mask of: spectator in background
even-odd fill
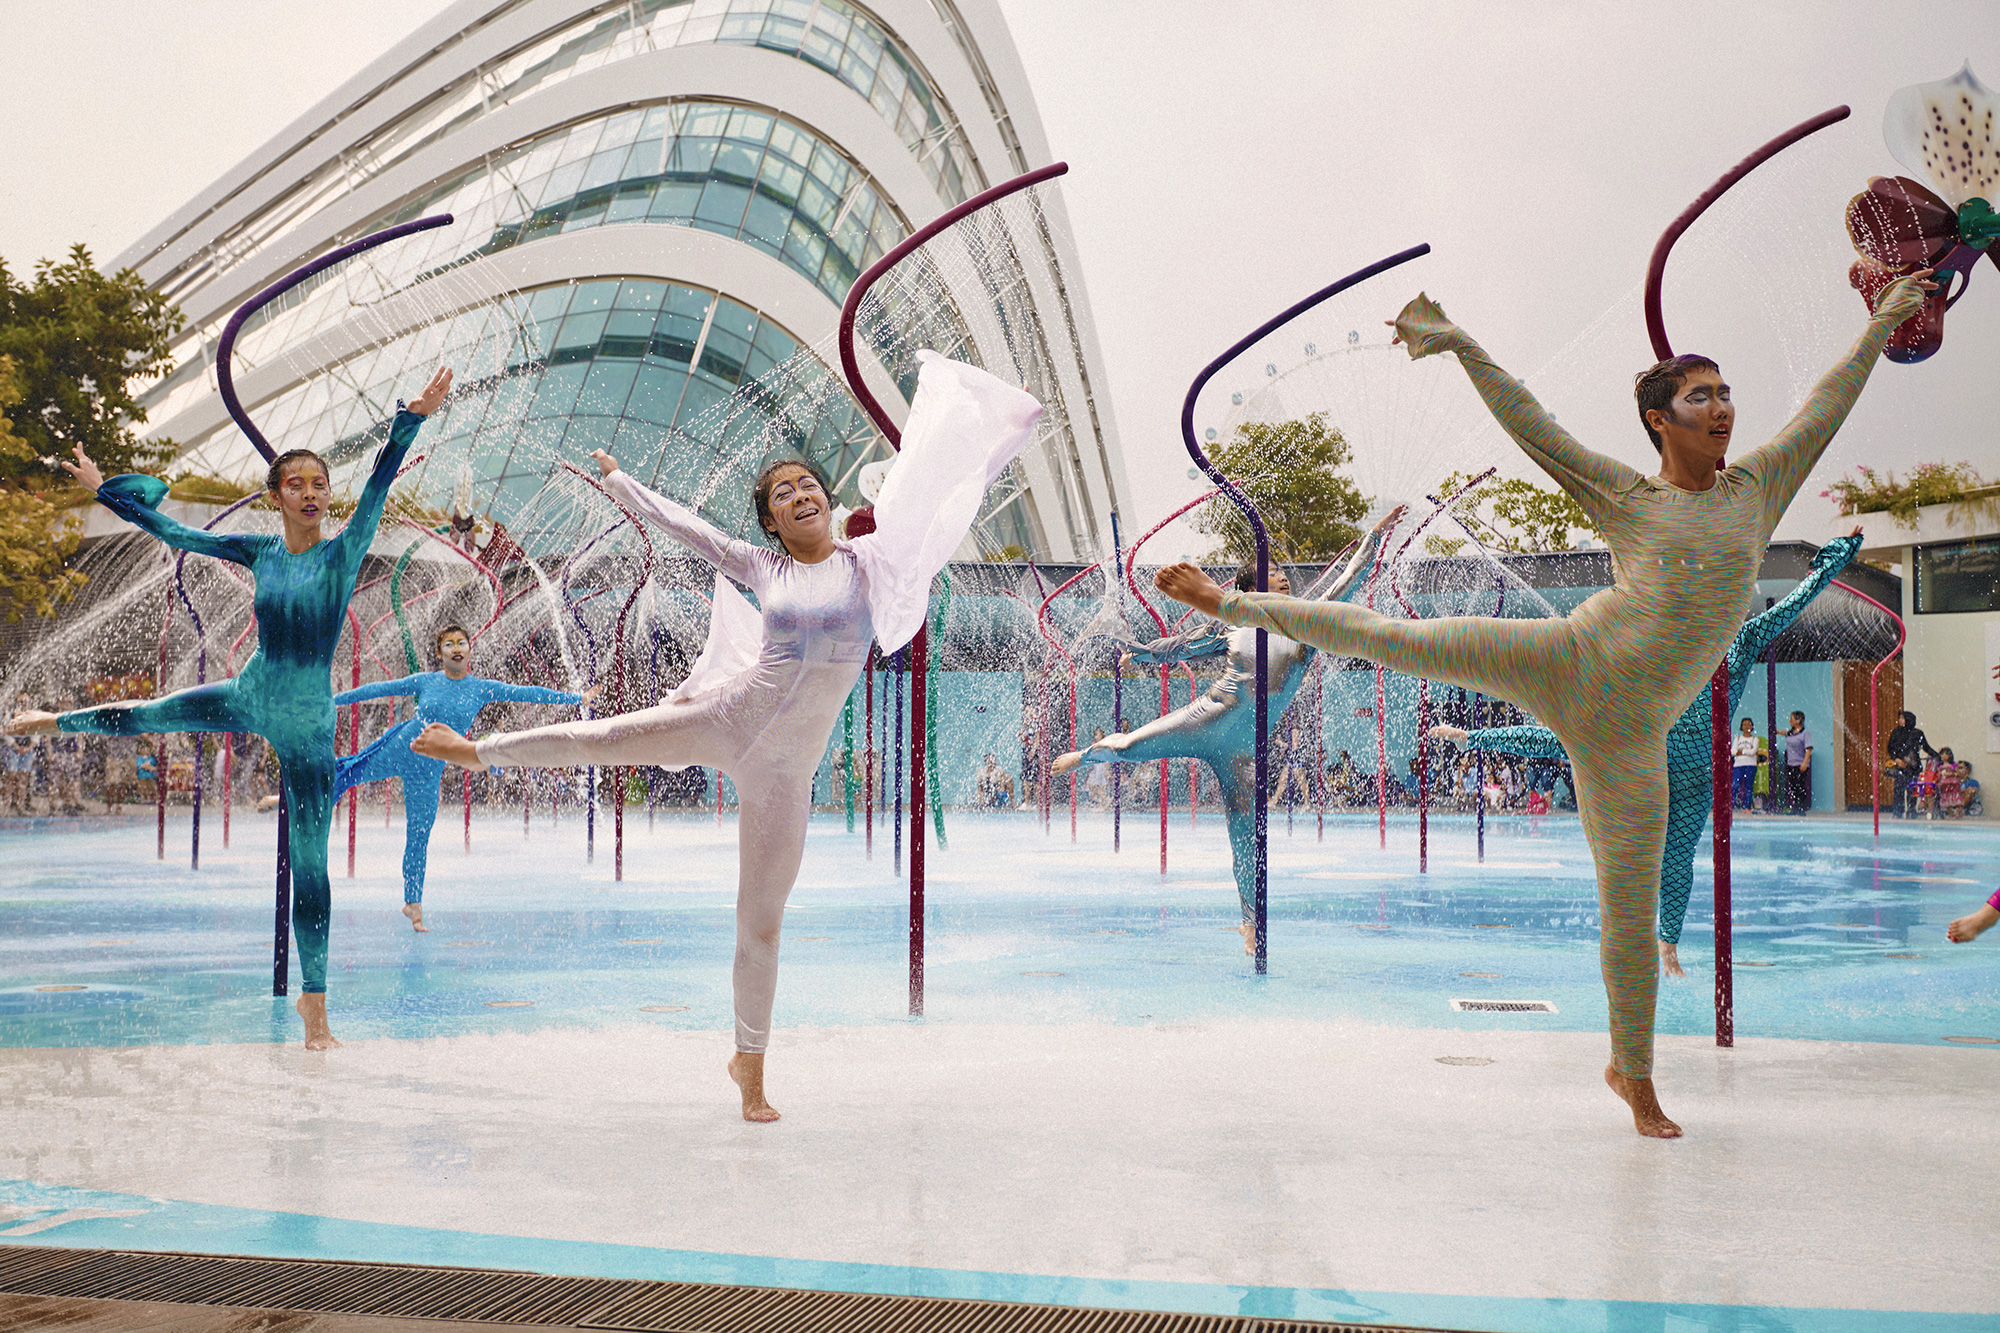
[[[123,803],[136,798],[138,738],[134,736],[108,736],[103,738],[104,764],[102,795],[107,814],[119,814]]]
[[[1753,808],[1755,782],[1761,758],[1761,749],[1752,718],[1745,716],[1740,720],[1738,734],[1732,739],[1732,803],[1734,808],[1747,811]]]
[[[1015,790],[1014,779],[998,766],[995,754],[989,752],[984,755],[983,766],[976,772],[976,799],[980,809],[1006,809],[1013,803]]]
[[[1936,758],[1938,752],[1930,746],[1923,732],[1918,727],[1914,712],[1902,711],[1897,724],[1885,741],[1889,769],[1894,785],[1892,802],[1896,818],[1907,818],[1910,813],[1909,806],[1910,784],[1920,775],[1923,757]]]
[[[1813,741],[1810,731],[1806,728],[1804,712],[1794,710],[1790,715],[1790,726],[1782,736],[1783,746],[1784,779],[1781,795],[1785,811],[1800,816],[1807,814],[1812,804],[1810,769]]]
[[[1087,793],[1095,808],[1108,808],[1110,789],[1110,762],[1104,761],[1091,766],[1087,772],[1085,782]],[[1094,728],[1093,733],[1093,744],[1104,739],[1106,734],[1102,728]]]
[[[82,738],[78,734],[59,734],[45,738],[43,743],[48,769],[49,813],[75,817],[84,813],[82,791]],[[58,712],[74,709],[78,702],[72,697],[59,700]]]

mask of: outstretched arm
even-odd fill
[[[1749,672],[1763,656],[1770,646],[1845,567],[1862,544],[1858,527],[1854,533],[1827,543],[1815,554],[1810,571],[1787,596],[1747,622],[1732,644],[1728,654],[1730,677],[1730,709],[1734,710],[1745,688]]]
[[[1568,762],[1566,750],[1554,732],[1543,726],[1523,726],[1478,729],[1467,732],[1459,742],[1467,749],[1530,757],[1552,758]]]
[[[484,683],[484,692],[488,702],[518,702],[536,704],[576,705],[582,703],[584,696],[580,694],[529,685],[522,685],[487,679]]]
[[[187,526],[159,512],[157,507],[166,497],[169,485],[158,478],[141,474],[123,474],[106,480],[80,445],[73,447],[77,463],[62,462],[61,466],[111,511],[174,549],[215,557],[248,566],[255,552],[242,534],[216,533]]]
[[[413,677],[405,677],[366,684],[335,695],[333,702],[338,706],[381,698],[406,696],[415,694],[417,690]]]
[[[715,566],[725,576],[761,592],[774,553],[750,543],[731,538],[689,509],[641,484],[620,468],[616,460],[603,450],[595,450],[590,456],[598,463],[604,483],[622,503],[666,531],[675,541]]]
[[[1229,628],[1213,620],[1189,625],[1170,635],[1148,641],[1121,639],[1132,661],[1149,665],[1167,665],[1213,657],[1227,653]]]
[[[1397,505],[1364,534],[1348,562],[1323,590],[1311,595],[1320,600],[1334,601],[1345,600],[1354,587],[1372,572],[1386,537],[1407,513],[1407,506]]]
[[[1881,293],[1864,331],[1845,356],[1820,378],[1792,420],[1769,442],[1745,455],[1735,466],[1753,478],[1763,491],[1766,535],[1771,531],[1854,405],[1892,331],[1923,306],[1926,291],[1935,289],[1927,268],[1898,279]]]
[[[361,562],[373,541],[390,490],[424,420],[442,404],[454,379],[450,369],[440,369],[421,395],[399,411],[346,527],[332,542],[334,556],[347,571],[350,580],[358,574]]]
[[[1420,294],[1393,321],[1397,342],[1407,345],[1413,358],[1453,351],[1490,411],[1512,438],[1576,501],[1593,522],[1602,526],[1616,498],[1644,479],[1634,469],[1582,446],[1550,416],[1523,384],[1497,366],[1471,337],[1451,322],[1427,296]]]

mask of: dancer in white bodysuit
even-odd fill
[[[865,664],[871,638],[889,652],[906,645],[923,622],[931,580],[968,533],[989,484],[1025,446],[1043,409],[1031,396],[973,367],[926,351],[899,456],[875,503],[877,530],[851,542],[835,541],[830,526],[832,504],[825,477],[803,461],[773,464],[758,480],[755,497],[759,522],[785,549],[777,551],[728,537],[686,508],[636,482],[602,451],[592,453],[616,500],[718,567],[708,642],[686,681],[660,705],[628,714],[489,736],[475,745],[442,724],[430,725],[411,746],[420,753],[464,766],[703,765],[731,776],[739,794],[739,886],[734,987],[737,1055],[729,1062],[747,1120],[776,1120],[762,1089],[763,1060],[770,1030],[783,908],[801,864],[814,773],[842,708]],[[727,580],[749,585],[762,609],[761,617]]]

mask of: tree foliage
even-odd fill
[[[1270,423],[1243,423],[1230,439],[1210,448],[1210,459],[1251,498],[1265,523],[1273,562],[1311,563],[1329,561],[1360,536],[1359,522],[1367,513],[1371,502],[1340,469],[1351,460],[1351,448],[1337,428],[1329,425],[1323,412],[1302,419]],[[1196,521],[1197,529],[1220,537],[1221,545],[1203,558],[1208,561],[1247,563],[1256,557],[1254,534],[1238,507],[1219,499],[1206,506]]]
[[[1568,493],[1521,479],[1488,479],[1465,491],[1470,477],[1455,471],[1444,480],[1436,493],[1440,498],[1464,495],[1452,504],[1452,513],[1490,552],[1521,553],[1572,550],[1572,531],[1588,532],[1602,540],[1600,533]],[[1434,535],[1425,538],[1425,549],[1436,555],[1455,555],[1465,544],[1462,540]]]
[[[1913,530],[1919,525],[1919,509],[1933,505],[1954,505],[1953,518],[1963,521],[2000,519],[2000,485],[1985,480],[1969,462],[1950,464],[1940,462],[1915,464],[1901,481],[1893,471],[1881,475],[1866,465],[1856,466],[1857,478],[1841,477],[1819,494],[1835,500],[1843,516],[1885,511],[1901,526]]]
[[[15,623],[28,614],[50,616],[86,582],[84,576],[63,566],[81,542],[81,524],[42,496],[17,485],[0,485],[0,617]],[[8,467],[34,462],[34,450],[14,427],[9,415],[24,400],[12,359],[0,355],[0,458]]]
[[[63,261],[43,260],[30,283],[18,280],[0,259],[0,355],[12,360],[19,399],[10,413],[14,431],[26,444],[25,454],[10,453],[0,465],[0,479],[39,490],[63,483],[65,477],[37,461],[40,456],[66,457],[80,443],[106,475],[158,469],[173,454],[170,441],[141,442],[136,428],[146,419],[131,390],[133,383],[167,372],[171,363],[171,339],[185,321],[180,311],[129,268],[107,276],[97,270],[86,247],[77,244]]]

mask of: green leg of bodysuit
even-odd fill
[[[1398,671],[1498,696],[1527,708],[1557,733],[1571,756],[1585,831],[1594,857],[1600,902],[1600,959],[1609,1002],[1613,1065],[1629,1078],[1650,1077],[1659,964],[1654,940],[1659,876],[1666,829],[1667,782],[1665,734],[1680,705],[1645,706],[1633,698],[1633,682],[1565,619],[1516,620],[1464,617],[1419,621],[1394,620],[1349,603],[1310,602],[1269,594],[1225,594],[1220,614],[1227,623],[1263,627],[1338,655],[1360,657]]]

